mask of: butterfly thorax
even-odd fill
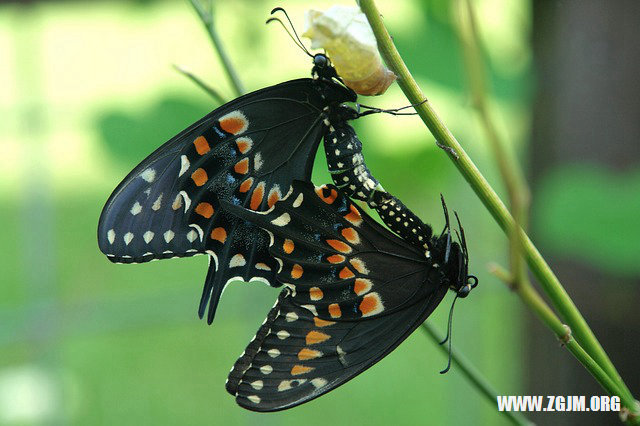
[[[443,278],[443,282],[460,297],[465,298],[477,283],[476,277],[468,274],[468,256],[465,249],[457,242],[452,242],[450,233],[446,232],[439,236],[434,236],[431,241],[432,249],[431,254],[433,261],[433,267],[437,268],[441,271]]]

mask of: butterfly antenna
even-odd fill
[[[313,56],[304,45],[297,33],[293,24],[285,9],[281,7],[277,7],[271,10],[272,15],[277,12],[282,12],[285,16],[290,26],[291,32],[279,17],[273,17],[269,18],[266,22],[267,24],[271,22],[276,21],[280,23],[290,37],[299,48],[305,52],[308,56],[313,57]]]
[[[448,341],[448,362],[446,368],[441,371],[440,370],[440,374],[445,374],[450,370],[452,358],[452,322],[454,307],[458,297],[457,294],[452,303],[449,314],[447,330],[447,334],[444,340],[439,343],[443,344]]]
[[[468,267],[468,252],[466,240],[464,230],[461,224],[458,214],[454,210],[454,214],[456,218],[460,231],[459,239],[460,239],[465,257],[465,267],[469,268]]]
[[[441,196],[441,201],[443,209],[446,222],[442,233],[441,234],[441,235],[445,234],[443,233],[449,229],[450,229],[450,222],[448,210],[444,198],[442,194],[440,194]]]
[[[442,237],[447,231],[447,239],[445,255],[445,263],[448,261],[450,253],[451,245],[451,241],[450,222],[448,210],[443,196],[441,193],[441,200],[445,217],[446,223],[444,228],[441,234]]]

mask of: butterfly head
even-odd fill
[[[319,78],[325,80],[339,79],[337,73],[330,60],[328,56],[322,53],[314,54],[312,58],[313,65],[312,72],[312,76],[315,78]]]
[[[441,263],[442,271],[448,283],[450,289],[456,292],[457,297],[464,298],[468,296],[472,289],[476,287],[478,283],[477,277],[468,273],[468,265],[469,261],[467,245],[463,227],[460,222],[458,215],[454,212],[458,225],[459,230],[454,230],[457,241],[453,241],[453,234],[451,229],[447,207],[442,197],[442,203],[445,215],[446,222],[444,230],[436,240],[435,245],[440,258],[435,260]]]

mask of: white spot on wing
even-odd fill
[[[255,389],[257,390],[261,390],[263,388],[264,384],[262,380],[256,380],[258,381],[251,382],[251,386]]]
[[[285,317],[287,322],[292,322],[298,320],[299,317],[298,316],[295,312],[288,312]]]
[[[130,211],[131,214],[135,216],[135,215],[139,214],[142,210],[142,207],[138,201],[136,201],[132,207]]]
[[[261,400],[259,396],[255,395],[251,395],[247,397],[250,401],[257,404],[260,403]]]
[[[152,210],[157,211],[161,208],[161,203],[163,196],[162,192],[154,202],[152,206]]]
[[[288,338],[290,335],[290,333],[285,330],[279,330],[276,335],[280,340],[284,340]]]
[[[112,229],[110,229],[107,233],[107,238],[110,244],[113,244],[115,240],[115,231]]]
[[[143,236],[144,241],[148,244],[153,239],[154,235],[154,234],[152,231],[148,231],[144,233]]]
[[[123,237],[123,239],[126,245],[130,245],[129,244],[132,240],[134,238],[134,234],[130,232],[127,232]]]
[[[192,244],[198,237],[198,235],[196,231],[194,230],[192,230],[187,233],[186,237]]]
[[[291,218],[289,214],[285,212],[280,216],[275,219],[272,220],[271,223],[277,226],[281,227],[286,225],[290,222]]]
[[[179,173],[179,177],[183,175],[189,168],[190,167],[190,163],[186,155],[181,155],[181,168]]]
[[[167,230],[163,235],[166,243],[168,243],[174,238],[175,234],[173,231],[169,230]]]
[[[300,193],[294,202],[293,202],[292,206],[295,208],[299,207],[302,204],[303,200],[303,193]]]
[[[141,178],[150,183],[154,181],[156,176],[156,172],[153,168],[149,168],[145,170],[140,174]]]
[[[269,374],[273,371],[273,367],[270,365],[265,365],[261,367],[260,366],[260,370],[263,374],[267,375]]]
[[[280,355],[280,351],[278,349],[274,348],[267,350],[268,355],[272,358],[275,358],[279,356]]]
[[[255,265],[255,269],[267,271],[271,271],[271,268],[267,265],[263,263],[256,263]]]
[[[246,261],[244,256],[241,254],[235,254],[231,259],[229,263],[229,267],[240,267],[246,265]]]
[[[180,191],[179,194],[183,198],[185,206],[185,212],[189,209],[191,202],[191,200],[185,191]]]
[[[259,152],[255,154],[254,161],[254,170],[257,171],[262,167],[263,163],[263,161],[260,153]]]

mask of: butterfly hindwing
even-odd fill
[[[163,258],[207,253],[212,257],[203,295],[203,306],[213,296],[209,320],[213,320],[213,310],[224,285],[236,276],[247,281],[254,279],[277,285],[274,279],[276,264],[268,254],[264,239],[258,238],[252,227],[219,212],[218,200],[223,200],[255,210],[266,210],[286,194],[293,179],[309,179],[317,146],[322,136],[322,111],[326,102],[325,95],[347,101],[351,95],[335,83],[300,79],[270,87],[248,94],[220,107],[160,147],[132,171],[116,189],[106,203],[99,222],[98,235],[100,249],[114,262],[131,263]]]
[[[421,253],[380,226],[356,206],[337,188],[329,185],[315,189],[310,183],[294,182],[292,194],[265,213],[256,213],[223,204],[223,208],[244,219],[250,220],[270,233],[271,242],[270,253],[282,263],[276,279],[286,284],[277,302],[258,332],[230,373],[227,388],[241,406],[258,411],[273,411],[292,407],[326,393],[360,373],[381,359],[398,345],[426,319],[443,298],[447,290],[440,273]]]
[[[281,294],[277,304],[270,312],[266,323],[262,325],[254,339],[234,366],[227,382],[227,389],[241,406],[256,411],[274,411],[293,407],[330,391],[366,370],[393,350],[417,328],[439,303],[447,289],[441,287],[422,303],[417,303],[390,315],[356,321],[327,321],[313,315],[310,311],[295,304],[287,288]]]

